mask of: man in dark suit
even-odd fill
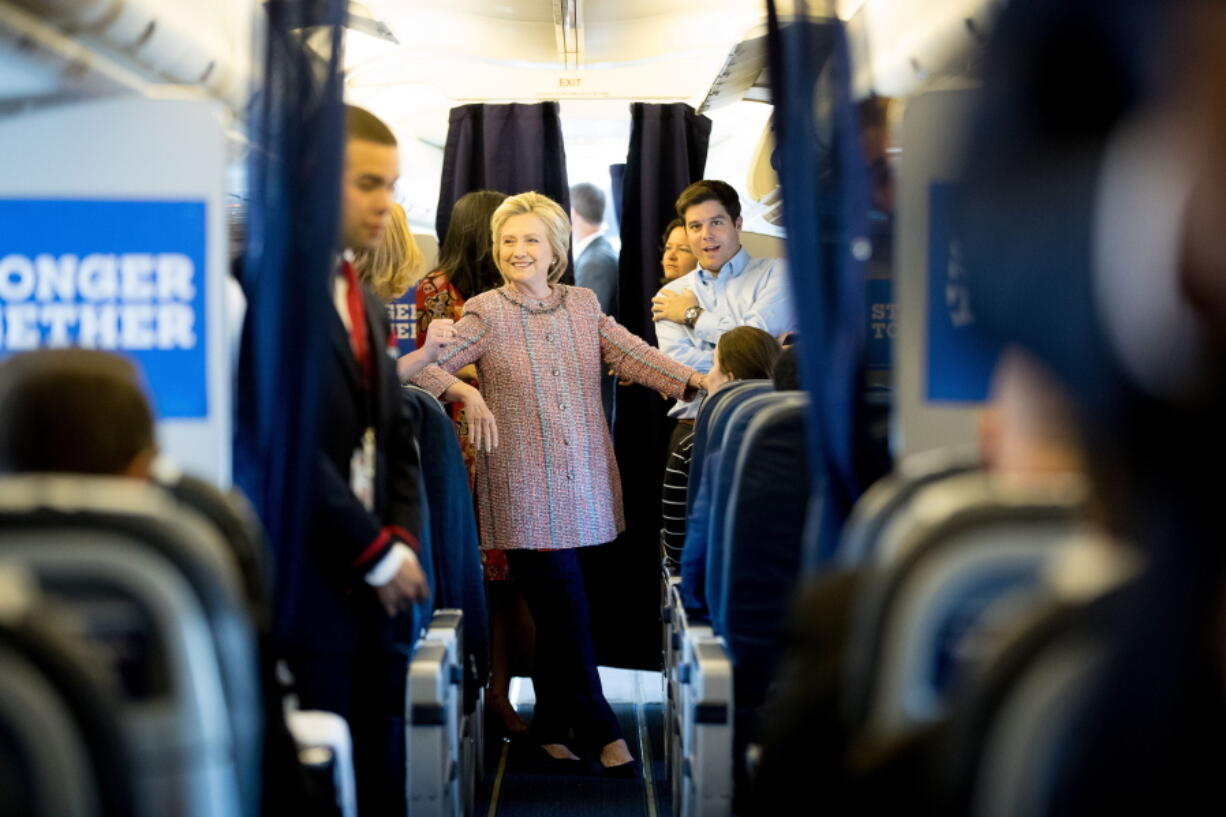
[[[618,255],[604,235],[603,225],[606,203],[604,193],[592,183],[581,183],[570,187],[571,215],[573,239],[572,248],[575,261],[575,281],[578,286],[589,288],[595,292],[602,312],[617,318],[618,298]],[[606,419],[611,425],[615,378],[606,376],[602,384],[602,398]]]
[[[419,463],[392,358],[387,353],[389,330],[383,307],[359,283],[350,261],[340,258],[326,294],[336,307],[327,311],[328,348],[322,361],[318,453],[308,537],[294,587],[278,587],[279,592],[292,593],[280,651],[292,673],[301,709],[333,711],[346,718],[352,733],[359,808],[363,815],[404,815],[404,698],[408,651],[414,636],[413,606],[428,596],[427,581],[417,557],[420,526]],[[343,175],[341,239],[346,252],[377,246],[385,229],[399,169],[396,141],[390,130],[372,114],[351,106],[347,111],[347,134]]]
[[[618,269],[618,256],[604,234],[603,223],[606,203],[604,193],[592,183],[580,183],[571,188],[571,213],[576,285],[595,290],[602,312],[616,317],[617,311]]]

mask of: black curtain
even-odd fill
[[[318,362],[324,350],[322,333],[302,328],[322,326],[329,299],[322,297],[336,257],[344,125],[341,72],[342,38],[347,6],[344,0],[321,0],[311,3],[269,3],[264,83],[251,108],[250,204],[241,277],[247,300],[240,359],[234,463],[235,481],[252,501],[267,531],[276,564],[277,586],[274,595],[274,638],[283,612],[292,609],[300,560],[289,556],[306,540],[307,477],[314,469]],[[331,55],[322,59],[303,45],[303,32],[320,25],[329,26]]]
[[[623,190],[626,167],[625,162],[611,165],[609,169],[610,175],[610,187],[612,194],[614,210],[616,217],[616,221],[619,226],[622,224],[623,216]]]
[[[649,389],[633,386],[618,389],[614,442],[623,485],[627,530],[614,547],[593,549],[585,558],[598,655],[603,664],[652,669],[659,667],[660,491],[670,426],[665,413],[670,404]],[[657,343],[650,312],[650,299],[661,286],[659,235],[675,215],[674,202],[685,187],[703,177],[712,122],[685,104],[631,104],[632,127],[628,158],[622,177],[621,242],[619,281],[619,316],[624,326],[653,344]]]
[[[511,195],[529,191],[541,192],[557,202],[569,213],[569,188],[558,102],[543,102],[534,104],[473,104],[452,108],[450,115],[436,218],[436,229],[440,245],[445,236],[454,203],[466,193],[483,189],[495,190]]]

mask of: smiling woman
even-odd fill
[[[606,366],[624,378],[676,397],[691,396],[706,383],[701,374],[664,356],[602,313],[593,291],[557,283],[565,269],[570,226],[562,207],[539,193],[526,193],[506,199],[494,213],[491,225],[498,266],[506,285],[467,300],[462,318],[455,324],[453,346],[413,380],[433,394],[464,402],[477,454],[475,481],[482,546],[506,551],[513,579],[523,592],[536,623],[536,658],[533,679],[538,700],[531,731],[551,763],[574,764],[578,758],[568,745],[597,747],[600,765],[618,775],[635,773],[634,761],[601,688],[592,641],[589,610],[575,549],[610,542],[624,529],[620,480],[602,408],[599,383]],[[449,374],[472,362],[477,365],[480,392]]]
[[[549,296],[550,285],[559,281],[567,268],[567,252],[570,241],[570,231],[564,215],[550,212],[543,202],[554,203],[540,195],[535,207],[543,210],[550,219],[548,224],[535,212],[514,213],[501,207],[496,211],[492,224],[499,267],[505,281],[516,286],[529,295],[543,299]]]

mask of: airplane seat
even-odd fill
[[[356,784],[352,753],[352,740],[348,725],[344,718],[332,712],[316,710],[286,711],[286,723],[297,747],[298,761],[308,779],[312,781],[315,798],[335,805],[334,817],[357,817]]]
[[[24,571],[4,567],[0,569],[0,759],[0,814],[30,817],[121,817],[147,814],[139,809],[131,758],[117,718],[113,692],[99,676],[89,654],[62,631],[66,611],[55,606],[38,591]]]
[[[735,404],[724,403],[727,418],[713,470],[708,468],[708,484],[709,500],[705,525],[700,524],[696,532],[701,536],[705,526],[706,558],[705,572],[706,603],[715,632],[723,636],[728,632],[724,616],[726,553],[727,548],[726,533],[728,515],[731,505],[731,493],[739,459],[743,450],[749,426],[760,413],[772,406],[788,402],[797,396],[791,393],[766,390],[758,393],[745,392]],[[687,547],[689,539],[689,530],[687,526]]]
[[[695,419],[691,466],[687,495],[687,514],[692,510],[694,497],[698,489],[703,475],[701,465],[705,458],[712,431],[712,423],[716,415],[722,413],[721,405],[725,402],[733,399],[735,395],[745,390],[751,390],[757,392],[770,388],[770,381],[754,379],[729,383],[706,397],[700,406]]]
[[[904,509],[926,485],[980,467],[976,453],[972,448],[959,446],[920,452],[905,458],[898,464],[893,472],[874,483],[856,503],[844,527],[835,560],[840,567],[851,568],[866,564],[870,561],[878,540],[895,515]]]
[[[151,484],[118,478],[30,475],[0,478],[0,556],[33,572],[46,592],[76,612],[82,639],[99,647],[112,678],[123,691],[122,719],[132,743],[142,801],[150,812],[201,815],[255,814],[259,807],[262,724],[255,641],[233,554],[210,524]]]
[[[780,237],[747,231],[741,231],[741,244],[753,258],[787,258],[787,253],[786,241]]]
[[[208,519],[230,547],[240,570],[240,577],[250,614],[260,632],[267,627],[271,613],[271,555],[263,527],[246,497],[236,488],[223,492],[207,481],[185,473],[160,458],[154,466],[153,480],[178,501]],[[328,712],[295,710],[283,713],[284,724],[272,728],[287,728],[297,747],[297,757],[317,796],[337,805],[338,817],[354,817],[356,813],[356,792],[353,777],[352,750],[347,723],[340,716]],[[281,695],[270,688],[262,691],[262,704],[268,712],[283,709]]]
[[[804,393],[785,392],[759,396],[775,398],[751,418],[738,456],[726,513],[724,562],[719,607],[734,674],[735,712],[733,735],[733,775],[742,793],[751,773],[748,757],[758,740],[759,707],[765,702],[784,641],[791,599],[801,571],[810,482],[804,433],[807,397]]]
[[[412,237],[422,256],[422,263],[423,275],[437,268],[437,263],[439,251],[439,240],[431,233],[421,231],[420,226],[412,230]]]
[[[464,612],[456,609],[440,609],[435,612],[424,636],[416,642],[408,670],[405,692],[406,796],[409,817],[460,817],[471,812],[475,799],[476,754],[484,749],[470,741],[462,743],[462,735],[471,733],[464,717],[463,628]],[[476,713],[469,720],[477,720],[481,713]]]
[[[709,582],[714,570],[709,561],[711,539],[717,523],[722,523],[722,515],[717,516],[714,509],[725,507],[716,503],[715,483],[722,467],[722,449],[728,425],[735,412],[744,402],[764,393],[773,393],[773,384],[765,380],[748,380],[729,384],[707,399],[718,398],[718,402],[708,411],[701,410],[695,425],[695,445],[692,452],[690,478],[687,490],[687,512],[686,541],[681,558],[681,598],[695,619],[705,618],[710,600],[707,596],[707,588],[720,586]],[[704,444],[699,448],[699,424],[703,424]]]
[[[227,492],[222,491],[206,480],[187,474],[159,459],[154,468],[154,481],[166,490],[177,500],[198,513],[214,525],[231,549],[238,565],[245,595],[257,622],[264,623],[270,611],[271,573],[271,555],[262,524],[244,495],[235,488]]]
[[[1007,487],[985,474],[967,473],[929,485],[916,499],[912,526],[900,542],[895,559],[866,570],[852,614],[845,696],[850,723],[871,738],[889,738],[940,718],[946,712],[953,687],[967,668],[959,665],[959,652],[971,633],[981,640],[992,637],[991,629],[978,626],[995,603],[1007,598],[1018,612],[1034,604],[1047,567],[1058,550],[1074,541],[1084,511],[1085,491],[1081,481],[1055,479],[1041,487]]]
[[[713,633],[709,627],[695,622],[681,622],[685,635],[680,644],[675,680],[675,696],[672,721],[666,727],[674,817],[727,817],[732,813],[733,777],[734,680],[732,666],[723,638]],[[678,608],[680,617],[687,616],[684,608]]]
[[[750,420],[769,407],[798,399],[797,394],[775,392],[769,381],[747,381],[724,388],[740,387],[723,399],[710,415],[708,448],[702,466],[705,478],[687,525],[686,544],[682,556],[682,580],[677,588],[681,599],[673,615],[683,615],[679,648],[677,699],[673,706],[679,711],[680,747],[674,754],[675,772],[681,773],[677,803],[701,802],[696,792],[708,792],[710,806],[717,809],[732,808],[732,775],[736,746],[735,678],[723,676],[725,666],[730,674],[734,663],[728,649],[722,622],[717,619],[724,575],[723,528],[737,462]],[[705,771],[684,766],[695,745],[704,745]],[[694,695],[708,695],[712,699],[696,705]],[[712,781],[727,777],[719,787]],[[706,655],[706,661],[697,661],[697,655]]]
[[[428,514],[434,575],[432,601],[436,609],[458,609],[464,611],[463,665],[467,675],[465,713],[475,712],[476,700],[488,674],[488,618],[475,512],[462,453],[450,416],[434,396],[414,385],[402,388],[402,395],[414,420],[421,460],[425,503],[429,508]]]
[[[725,635],[736,668],[737,706],[755,708],[764,700],[784,632],[792,593],[800,575],[801,543],[805,526],[810,479],[804,435],[807,396],[802,393],[778,393],[780,398],[760,411],[749,424],[737,463],[726,516],[726,547],[721,594]]]
[[[947,760],[948,808],[970,815],[1008,814],[1028,817],[1049,814],[1063,752],[1076,728],[1078,716],[1105,661],[1113,627],[1128,602],[1132,582],[1124,582],[1088,599],[1050,598],[1019,623],[998,650],[966,698],[951,716]]]

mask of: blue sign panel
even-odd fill
[[[206,358],[207,317],[205,283],[206,207],[203,202],[169,201],[0,200],[0,355],[46,347],[74,346],[112,351],[128,356],[143,369],[159,419],[208,417]]]
[[[896,306],[893,300],[893,283],[891,279],[870,279],[867,283],[867,292],[869,299],[869,309],[867,353],[867,365],[870,370],[889,370],[892,364],[892,344],[897,332],[897,321]]]
[[[416,349],[416,337],[417,315],[415,301],[416,286],[409,289],[403,296],[386,304],[387,313],[391,328],[391,334],[398,348],[398,354],[402,356]]]
[[[960,241],[953,231],[954,184],[948,183],[932,183],[929,197],[929,246],[927,284],[927,400],[937,402],[981,402],[987,399],[992,371],[1000,352],[999,343],[984,335],[977,325],[965,278]]]

